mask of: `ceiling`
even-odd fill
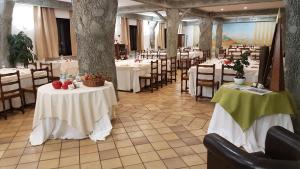
[[[283,1],[279,1],[275,2],[265,2],[257,3],[245,4],[231,5],[219,6],[205,7],[197,8],[204,11],[211,12],[226,12],[233,11],[250,10],[267,9],[280,8],[284,7],[284,5]]]

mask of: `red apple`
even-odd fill
[[[63,85],[62,83],[62,89],[63,89],[67,90],[68,88],[68,84],[64,83]]]
[[[72,84],[72,81],[71,80],[67,80],[63,83],[68,85]]]
[[[55,81],[53,81],[52,84],[53,88],[56,89],[61,89],[62,85],[62,82],[57,80]]]

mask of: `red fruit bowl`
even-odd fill
[[[62,82],[58,81],[53,81],[52,84],[53,88],[56,89],[61,89],[62,85]]]

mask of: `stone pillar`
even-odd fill
[[[168,57],[172,57],[177,56],[178,38],[178,28],[181,20],[180,19],[179,13],[179,9],[167,9],[167,55]]]
[[[216,42],[215,51],[215,55],[216,57],[219,53],[219,49],[222,47],[223,35],[223,21],[217,21],[216,36]]]
[[[199,47],[200,49],[205,50],[210,50],[211,52],[212,44],[212,31],[213,23],[211,18],[202,18],[201,17],[199,26],[200,30],[199,45]]]
[[[117,82],[115,62],[114,53],[114,36],[116,16],[118,4],[118,0],[73,0],[73,15],[76,28],[77,40],[78,45],[77,46],[78,51],[79,71],[82,73],[105,73],[111,77],[115,87],[117,90]]]
[[[150,31],[150,45],[151,49],[154,49],[155,47],[155,29],[158,23],[157,21],[153,21],[155,22],[151,22],[149,23]]]
[[[285,50],[285,69],[286,67],[285,78],[286,86],[288,89],[292,94],[293,95],[296,102],[297,108],[297,112],[296,117],[293,121],[294,127],[296,133],[300,134],[300,78],[300,37],[300,1],[296,0],[285,0],[286,8],[285,7],[286,13],[286,25]]]
[[[9,65],[8,59],[9,55],[9,48],[7,38],[11,33],[12,15],[15,2],[11,0],[0,0],[0,62],[1,66],[3,64],[7,66]]]

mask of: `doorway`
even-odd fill
[[[133,25],[131,25],[129,26],[130,32],[130,41],[131,51],[133,51],[137,50],[137,26]]]

